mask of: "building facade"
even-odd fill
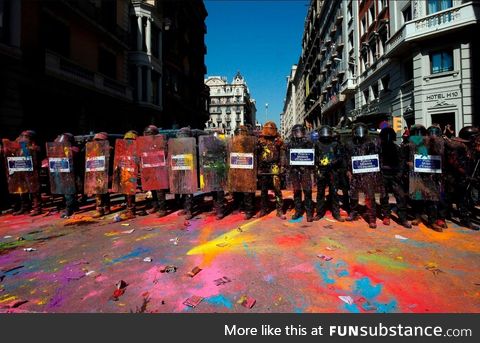
[[[461,127],[480,123],[473,112],[478,107],[480,74],[474,62],[479,54],[479,45],[472,37],[479,27],[480,4],[473,1],[451,0],[360,0],[328,1],[312,0],[306,18],[301,59],[304,63],[306,123],[315,128],[322,124],[337,125],[346,119],[365,122],[372,128],[376,128],[384,120],[403,124],[395,127],[400,136],[403,127],[418,123],[427,127],[435,123],[444,127],[448,123],[458,132]]]
[[[216,76],[210,76],[205,80],[205,84],[209,89],[210,98],[209,107],[210,119],[205,123],[206,129],[223,129],[226,134],[233,134],[235,129],[241,125],[249,124],[255,127],[256,123],[256,105],[255,100],[251,97],[249,89],[245,80],[239,71],[230,84],[226,77]]]
[[[12,138],[21,130],[34,129],[39,135],[39,141],[53,140],[60,132],[72,132],[76,134],[85,134],[95,131],[121,133],[131,129],[141,130],[150,123],[166,128],[171,128],[189,125],[201,129],[208,118],[207,105],[208,94],[204,84],[205,67],[204,60],[206,49],[204,42],[206,11],[202,0],[171,1],[145,0],[50,1],[0,0],[0,136]]]
[[[280,121],[281,122],[280,129],[281,136],[284,138],[288,137],[292,127],[298,122],[299,118],[297,118],[297,101],[296,97],[297,93],[295,81],[295,77],[297,68],[297,65],[293,65],[290,74],[287,78],[287,90],[286,97],[284,101],[284,105],[283,110]]]

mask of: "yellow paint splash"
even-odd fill
[[[11,301],[18,299],[18,297],[13,295],[6,294],[5,296],[1,297],[0,298],[0,303],[3,303]]]
[[[135,241],[140,241],[149,239],[153,237],[157,236],[157,234],[149,233],[151,234],[147,234],[143,236],[136,238]]]
[[[257,219],[247,224],[241,226],[241,231],[237,228],[231,230],[211,240],[196,246],[187,252],[187,255],[204,255],[203,265],[211,263],[215,256],[224,251],[226,246],[225,243],[228,243],[228,251],[231,251],[235,249],[243,249],[243,242],[252,238],[252,234],[248,233],[249,227],[261,219]],[[211,231],[211,228],[202,234],[207,238]]]

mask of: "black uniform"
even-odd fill
[[[304,210],[302,200],[302,190],[305,198],[305,208],[307,217],[307,221],[313,221],[312,183],[313,166],[303,165],[293,165],[291,160],[288,169],[288,181],[292,184],[294,193],[294,199],[295,213],[291,219],[296,219],[301,217]],[[289,153],[291,149],[314,149],[313,142],[308,139],[305,135],[305,129],[300,125],[295,125],[292,131],[292,136],[287,145],[287,150]]]
[[[350,214],[347,220],[354,220],[358,218],[359,210],[359,193],[361,192],[365,194],[365,203],[367,210],[369,225],[372,229],[376,227],[376,212],[375,193],[377,191],[383,194],[383,186],[380,172],[354,173],[352,167],[352,157],[357,156],[376,155],[380,155],[380,146],[376,140],[368,137],[368,132],[366,127],[363,123],[361,126],[362,136],[354,136],[353,139],[346,144],[346,150],[349,162],[349,170],[351,177],[350,188],[351,210]],[[357,128],[358,127],[354,127],[354,133]]]
[[[325,190],[328,185],[329,191],[329,195],[331,202],[331,209],[333,217],[340,220],[340,210],[337,191],[337,184],[335,181],[335,171],[339,166],[341,159],[339,143],[331,139],[326,139],[321,136],[315,145],[316,153],[316,182],[317,186],[316,209],[316,215],[315,220],[318,220],[324,216],[326,211]]]
[[[382,174],[383,184],[385,191],[381,199],[381,203],[382,215],[384,219],[384,224],[388,224],[391,213],[389,201],[389,192],[392,192],[396,200],[397,212],[400,223],[406,227],[410,228],[411,226],[407,221],[407,195],[404,190],[404,186],[402,182],[406,167],[406,160],[403,150],[395,143],[396,135],[395,131],[391,128],[384,128],[380,134],[381,141],[380,165]]]

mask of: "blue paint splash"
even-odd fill
[[[348,311],[352,313],[360,313],[360,311],[357,305],[355,304],[346,304],[345,302],[344,307],[347,311]]]
[[[374,298],[378,296],[381,292],[382,290],[382,286],[383,285],[379,284],[375,286],[372,285],[370,279],[367,277],[363,277],[365,278],[360,279],[355,282],[355,286],[354,293],[359,294],[368,299]]]
[[[204,301],[207,303],[217,306],[223,306],[228,308],[229,309],[233,308],[233,303],[229,299],[222,295],[217,295],[205,299]]]
[[[335,280],[331,277],[329,276],[330,272],[330,270],[324,266],[319,262],[318,261],[315,265],[316,272],[317,271],[320,275],[321,277],[323,282],[326,284],[331,284],[335,283]]]
[[[288,221],[291,223],[300,223],[303,219],[303,215],[302,217],[296,219],[292,219]]]
[[[143,254],[145,254],[151,251],[151,249],[143,247],[138,247],[134,249],[134,250],[127,254],[113,260],[107,263],[109,265],[118,263],[133,258],[138,257]]]

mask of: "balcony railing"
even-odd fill
[[[50,51],[46,51],[45,56],[45,69],[46,73],[59,77],[67,81],[114,96],[123,98],[127,100],[132,100],[132,90],[125,84],[116,80],[111,79],[99,73],[87,69],[69,60]]]
[[[399,47],[403,45],[403,43],[431,36],[437,35],[448,30],[449,31],[468,25],[478,23],[480,19],[480,4],[473,2],[470,2],[457,6],[441,11],[407,22],[387,41],[386,48],[386,53],[390,54]]]

